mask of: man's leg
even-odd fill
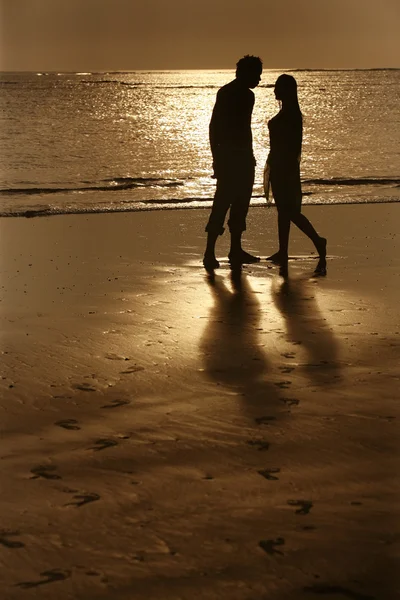
[[[229,255],[230,264],[246,264],[258,262],[260,259],[244,251],[242,247],[242,235],[246,228],[246,219],[249,207],[254,181],[254,167],[252,163],[241,172],[236,173],[235,180],[235,186],[232,186],[232,204],[228,224],[231,236],[231,245]]]
[[[218,236],[222,235],[224,231],[224,224],[227,212],[230,205],[230,192],[227,178],[219,178],[217,181],[217,185],[210,216],[207,225],[205,229],[207,233],[207,242],[203,262],[204,267],[208,270],[212,270],[217,268],[220,266],[215,255],[215,247]]]
[[[212,231],[207,233],[207,242],[205,251],[203,259],[203,264],[206,270],[213,270],[220,267],[219,261],[216,259],[215,252],[215,247],[217,239],[219,234]]]

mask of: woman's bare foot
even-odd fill
[[[279,274],[281,277],[286,278],[287,278],[289,273],[288,270],[288,261],[284,261],[280,263]]]
[[[287,265],[288,260],[288,256],[283,254],[279,251],[266,258],[266,261],[269,261],[279,265]]]

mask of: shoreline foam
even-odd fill
[[[212,198],[188,198],[185,200],[179,199],[168,199],[161,202],[157,200],[128,201],[124,200],[120,201],[120,205],[114,205],[107,203],[106,207],[91,206],[87,205],[81,208],[68,206],[69,207],[52,207],[40,205],[30,208],[25,208],[13,212],[9,211],[0,211],[0,218],[16,218],[20,217],[25,218],[74,215],[104,214],[161,211],[190,210],[202,210],[209,209],[212,205]],[[310,202],[307,197],[314,194],[305,191],[302,205],[308,207],[359,205],[379,205],[400,203],[400,199],[396,198],[392,198],[340,200],[335,200],[331,202],[311,200]],[[275,206],[272,200],[267,204],[263,195],[254,195],[249,209],[258,208],[274,208]]]

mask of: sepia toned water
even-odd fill
[[[92,73],[0,73],[0,214],[4,216],[130,210],[172,209],[183,207],[209,206],[214,192],[208,136],[208,126],[217,90],[234,77],[234,71],[183,71]],[[366,71],[292,71],[298,82],[300,103],[304,118],[302,172],[304,203],[321,204],[400,201],[400,115],[398,110],[400,94],[400,70],[373,70]],[[260,86],[254,90],[256,98],[252,124],[257,168],[252,204],[264,203],[262,188],[262,172],[268,152],[268,135],[267,122],[280,108],[273,94],[273,83],[281,72],[268,70],[263,73]]]

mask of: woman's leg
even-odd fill
[[[300,230],[308,236],[313,242],[318,252],[319,256],[319,261],[315,270],[315,275],[321,276],[326,274],[326,252],[327,242],[326,238],[320,237],[310,222],[302,213],[298,212],[292,216],[291,220],[298,226]]]
[[[319,254],[320,258],[326,258],[326,239],[320,236],[319,235],[309,220],[300,211],[295,213],[291,214],[291,221],[306,235],[312,240]]]
[[[283,261],[283,262],[287,262],[288,258],[288,248],[290,228],[290,218],[286,211],[278,209],[278,233],[279,247],[278,251],[271,255],[266,258],[266,260],[279,264]]]
[[[266,258],[267,261],[271,261],[277,264],[287,264],[288,258],[288,248],[290,228],[290,212],[287,208],[287,199],[291,196],[291,191],[288,187],[287,182],[287,174],[285,170],[274,168],[276,169],[271,169],[270,176],[271,189],[277,210],[278,216],[278,233],[279,247],[278,251]]]
[[[288,260],[288,250],[290,227],[290,218],[286,211],[282,210],[278,210],[278,231],[279,245],[279,249],[278,253],[281,260],[286,261]]]

